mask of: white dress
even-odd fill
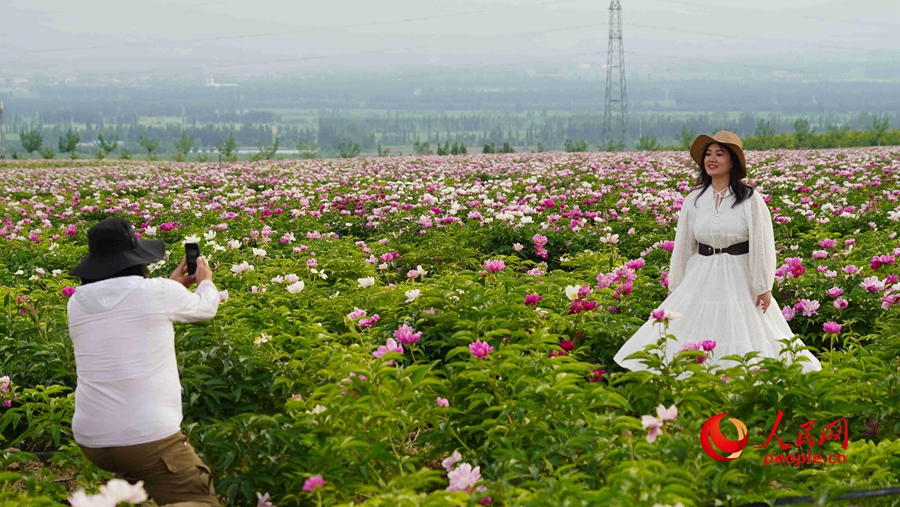
[[[752,196],[733,208],[735,198],[729,189],[716,210],[714,191],[710,186],[701,196],[699,190],[692,191],[684,201],[680,211],[668,278],[670,295],[657,307],[682,314],[669,322],[669,332],[679,339],[677,343],[670,340],[666,346],[666,354],[670,362],[684,343],[715,339],[717,344],[710,361],[723,367],[735,366],[737,362],[717,360],[722,357],[735,354],[742,356],[750,351],[760,351],[759,357],[780,358],[786,362],[791,362],[790,354],[780,354],[782,346],[779,340],[794,336],[774,297],[766,313],[755,304],[757,296],[772,289],[776,267],[775,246],[771,215],[763,198],[757,190]],[[646,365],[638,359],[625,360],[628,356],[659,340],[661,326],[651,318],[619,350],[613,360],[623,367],[632,370],[647,370]],[[717,248],[723,248],[748,240],[750,248],[749,254],[735,255],[725,253],[703,256],[698,253],[699,242]],[[804,372],[822,369],[820,363],[808,350],[801,352],[809,361],[801,361]]]

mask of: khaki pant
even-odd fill
[[[160,506],[165,505],[184,507],[199,507],[220,506],[213,485],[210,470],[197,455],[184,433],[180,432],[169,437],[153,442],[129,446],[102,448],[90,448],[79,446],[87,458],[101,469],[115,473],[116,477],[133,483],[144,481],[143,487],[151,498]]]

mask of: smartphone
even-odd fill
[[[195,275],[197,267],[197,259],[200,255],[200,249],[198,243],[186,243],[185,246],[186,259],[186,263],[188,268],[188,274],[192,276]]]

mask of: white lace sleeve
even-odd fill
[[[668,290],[674,292],[683,280],[688,261],[692,255],[698,251],[699,244],[694,236],[691,224],[691,215],[695,198],[690,194],[685,198],[680,211],[676,229],[675,243],[670,262],[670,267],[668,277]]]
[[[756,296],[772,290],[776,268],[776,254],[774,234],[771,213],[761,194],[756,190],[752,195],[750,201],[749,234],[749,266],[751,277],[751,288]]]

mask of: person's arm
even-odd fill
[[[196,322],[208,320],[215,316],[220,300],[219,293],[212,280],[212,272],[205,257],[201,256],[197,259],[197,270],[195,275],[187,275],[186,256],[169,279],[175,283],[166,283],[166,301],[170,318],[176,322]],[[197,288],[193,293],[186,288],[195,281],[199,281]]]
[[[216,314],[220,299],[217,288],[211,280],[203,280],[198,285],[194,293],[177,282],[165,283],[166,291],[166,301],[170,318],[176,322],[198,322],[212,319]]]
[[[691,223],[691,214],[694,201],[689,195],[682,204],[677,223],[676,232],[672,254],[670,261],[670,267],[668,277],[668,287],[669,293],[674,292],[682,282],[688,261],[692,255],[698,251],[699,244],[693,234]]]
[[[776,254],[774,234],[771,214],[761,194],[757,190],[751,195],[749,229],[749,266],[751,277],[751,287],[753,294],[757,297],[771,291],[774,283],[776,267]]]

